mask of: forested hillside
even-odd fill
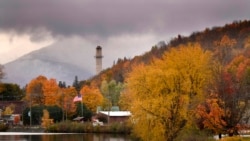
[[[230,44],[230,49],[226,52],[232,55],[225,61],[229,62],[234,56],[247,50],[248,47],[250,47],[250,21],[245,20],[243,21],[236,21],[221,27],[206,28],[204,31],[192,33],[190,36],[186,37],[179,35],[171,40],[170,42],[165,45],[157,46],[153,46],[151,50],[139,56],[132,58],[127,58],[119,59],[114,63],[113,67],[104,70],[98,75],[88,80],[92,84],[99,86],[101,85],[101,81],[105,80],[109,81],[111,80],[115,80],[118,82],[123,82],[128,72],[130,72],[134,66],[142,63],[147,64],[151,62],[153,58],[161,58],[164,52],[169,49],[178,46],[182,44],[193,43],[195,42],[200,44],[203,49],[208,50],[218,54],[221,50],[220,49],[223,44]]]
[[[30,121],[28,114],[30,107],[33,112],[37,108],[41,110],[45,106],[55,109],[50,112],[52,118],[57,122],[63,119],[72,119],[80,115],[86,118],[86,121],[90,120],[97,110],[112,111],[130,111],[132,115],[129,121],[132,131],[135,135],[143,140],[157,141],[162,140],[174,141],[175,140],[206,140],[200,137],[210,137],[216,134],[226,134],[229,136],[238,135],[241,130],[250,131],[250,97],[249,93],[250,89],[250,21],[239,21],[219,27],[208,28],[200,32],[194,32],[190,36],[186,37],[179,35],[166,44],[162,43],[157,46],[153,46],[151,50],[139,56],[132,58],[128,58],[118,59],[111,68],[104,70],[99,74],[90,79],[78,82],[77,75],[72,86],[67,87],[61,82],[57,83],[56,79],[39,76],[31,80],[25,89],[25,94],[23,100],[32,105],[24,110],[24,124],[28,124]],[[6,93],[10,89],[2,89],[5,87],[15,90],[7,85],[0,85],[1,91]],[[109,124],[109,120],[102,117],[97,117],[99,120]],[[38,124],[41,122],[34,117],[31,122]],[[7,100],[3,93],[2,99]],[[64,111],[66,111],[66,117],[63,117]],[[19,89],[14,89],[19,93]],[[37,115],[33,113],[32,117]]]

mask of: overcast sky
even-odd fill
[[[184,35],[188,35],[193,32],[203,30],[207,27],[222,26],[227,23],[230,23],[237,20],[250,20],[250,1],[248,0],[165,0],[0,0],[0,65],[13,60],[33,50],[39,49],[55,43],[62,40],[78,38],[77,42],[82,42],[82,46],[89,45],[93,45],[94,49],[98,44],[106,48],[106,54],[115,54],[121,57],[132,57],[143,53],[150,50],[151,47],[161,41],[168,41],[179,34]]]

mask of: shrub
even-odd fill
[[[0,130],[1,132],[6,131],[9,129],[8,125],[6,125],[2,123],[0,123]]]

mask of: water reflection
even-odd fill
[[[131,141],[133,140],[129,137],[131,136],[123,135],[103,134],[36,134],[38,135],[31,134],[33,135],[25,134],[15,134],[11,135],[0,135],[0,141]]]

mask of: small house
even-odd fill
[[[106,118],[109,123],[121,123],[127,121],[131,115],[131,112],[129,111],[100,111],[97,113],[97,117],[101,116]]]

